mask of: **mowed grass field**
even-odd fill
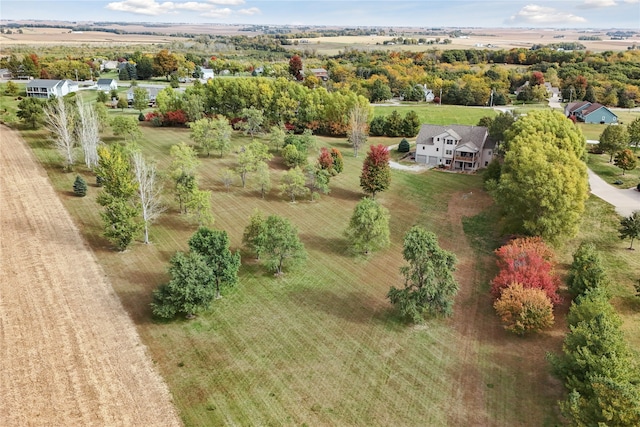
[[[235,166],[235,156],[202,158],[198,174],[201,188],[211,190],[215,227],[229,232],[233,249],[241,249],[241,235],[254,208],[284,216],[296,224],[310,257],[304,266],[276,279],[244,252],[239,285],[194,320],[163,323],[152,320],[149,306],[152,291],[167,279],[166,266],[175,251],[184,250],[196,226],[178,213],[175,204],[168,198],[170,208],[151,230],[151,246],[137,242],[125,253],[118,253],[103,239],[94,176],[78,165],[76,173],[62,173],[56,153],[52,151],[43,131],[24,131],[24,135],[47,170],[67,209],[71,212],[103,266],[170,387],[186,426],[224,425],[434,425],[557,425],[556,400],[561,397],[561,385],[549,375],[544,352],[559,350],[563,329],[561,314],[556,329],[532,338],[518,338],[504,332],[493,312],[487,283],[495,272],[491,252],[497,243],[496,221],[489,198],[481,189],[481,177],[433,171],[421,174],[392,171],[393,186],[377,198],[391,212],[391,247],[362,260],[347,255],[343,232],[356,202],[363,196],[357,183],[364,154],[354,159],[345,139],[319,138],[320,145],[339,147],[345,156],[345,172],[331,180],[332,193],[313,203],[306,200],[291,204],[274,189],[264,201],[250,183],[242,190],[238,178],[228,193],[218,178],[224,168]],[[432,320],[414,327],[400,322],[385,297],[390,285],[402,286],[398,268],[402,265],[401,248],[403,234],[415,223],[437,232],[441,245],[457,254],[459,260],[457,276],[461,287],[453,318]],[[144,137],[140,144],[146,157],[156,159],[160,170],[166,170],[170,146],[181,141],[189,142],[187,129],[153,128],[143,124]],[[91,184],[87,198],[75,198],[71,190],[77,172]],[[285,169],[277,156],[271,163],[274,188]],[[234,135],[234,150],[249,141],[246,137]],[[104,140],[115,141],[107,132]]]
[[[395,110],[403,117],[411,110],[416,112],[421,122],[425,123],[441,125],[457,124],[472,125],[477,125],[480,119],[485,116],[494,117],[498,114],[493,108],[477,107],[470,107],[450,105],[427,104],[421,103],[419,104],[402,104],[399,106],[391,106],[387,105],[381,106],[374,106],[374,117],[379,116],[388,116]]]

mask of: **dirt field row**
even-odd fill
[[[176,426],[181,424],[173,406],[167,387],[155,369],[132,323],[91,251],[86,245],[50,184],[44,171],[16,132],[3,126],[0,130],[0,274],[0,414],[0,426],[50,425],[55,426]]]

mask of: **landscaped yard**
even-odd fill
[[[81,199],[69,195],[75,174],[62,174],[42,132],[25,132],[31,146],[48,169],[52,181],[95,252],[169,384],[186,425],[252,424],[365,425],[415,425],[416,419],[425,425],[461,425],[478,422],[484,425],[556,425],[555,401],[560,397],[561,387],[550,377],[544,357],[546,351],[559,349],[562,326],[547,334],[523,340],[505,333],[494,316],[486,284],[494,270],[490,251],[496,241],[494,216],[479,213],[492,202],[481,190],[479,177],[432,171],[418,175],[393,171],[393,187],[377,197],[391,212],[392,247],[365,260],[347,256],[343,232],[355,204],[362,195],[357,183],[362,158],[353,158],[345,140],[319,137],[321,144],[339,147],[345,155],[345,172],[332,180],[332,193],[315,203],[304,201],[291,205],[273,189],[265,201],[249,186],[242,190],[238,180],[228,193],[218,178],[223,168],[234,166],[234,156],[201,158],[200,187],[213,190],[214,226],[229,232],[233,248],[240,248],[241,234],[254,208],[288,217],[298,226],[310,258],[303,268],[276,279],[244,253],[239,286],[195,320],[160,324],[151,319],[149,305],[152,289],[167,279],[167,261],[176,250],[186,250],[186,241],[197,228],[177,213],[174,205],[151,231],[152,245],[135,244],[125,253],[114,252],[103,237],[95,197],[99,189],[90,185],[89,196]],[[455,252],[460,261],[457,275],[461,288],[453,319],[428,321],[424,326],[407,326],[398,320],[385,297],[390,285],[400,285],[401,240],[405,230],[417,223],[437,232],[442,246]],[[141,145],[146,156],[156,159],[161,170],[166,168],[169,146],[181,141],[189,142],[187,129],[154,128],[145,126]],[[277,158],[271,162],[274,182],[284,169]],[[465,234],[483,243],[473,250]],[[90,184],[96,181],[89,172],[82,172]],[[235,146],[248,142],[245,137],[236,137]]]
[[[402,106],[374,106],[374,116],[382,115],[386,116],[390,114],[396,109],[402,118],[410,111],[413,110],[417,113],[421,123],[425,123],[443,125],[455,124],[472,125],[477,125],[480,119],[486,116],[495,117],[498,113],[491,108],[475,107],[469,107],[449,105],[426,104],[422,103],[413,105],[409,104],[402,104]]]
[[[152,320],[149,304],[153,290],[168,279],[166,265],[175,251],[187,249],[187,241],[197,226],[178,214],[176,205],[168,195],[169,209],[151,230],[151,246],[137,242],[124,253],[115,252],[102,236],[94,175],[78,165],[77,170],[90,184],[87,198],[73,197],[71,190],[76,173],[63,173],[44,131],[24,131],[24,136],[46,169],[61,199],[82,231],[136,325],[171,390],[186,425],[416,425],[557,425],[559,421],[555,402],[562,397],[562,385],[550,375],[545,353],[560,350],[567,303],[557,309],[554,329],[533,337],[519,338],[504,332],[492,308],[487,285],[495,271],[492,250],[500,243],[499,218],[478,176],[431,171],[420,174],[392,171],[392,188],[376,197],[391,213],[391,247],[364,260],[347,256],[343,233],[355,204],[362,196],[358,179],[365,150],[355,159],[345,139],[319,137],[319,145],[340,148],[345,158],[345,172],[331,180],[332,193],[315,202],[303,200],[291,205],[275,188],[285,167],[277,156],[270,163],[274,188],[264,201],[250,181],[241,189],[239,176],[228,192],[219,178],[224,168],[235,166],[236,151],[251,139],[234,134],[234,152],[221,159],[215,154],[202,159],[197,178],[202,189],[212,190],[215,227],[229,232],[232,248],[241,250],[241,235],[254,208],[287,217],[297,225],[310,257],[304,266],[277,279],[244,251],[239,285],[194,320],[165,323]],[[441,246],[455,253],[459,261],[456,275],[461,288],[451,319],[428,320],[424,325],[408,326],[399,320],[385,297],[390,285],[400,285],[402,235],[414,224],[421,224],[438,234]],[[594,241],[603,252],[612,277],[614,302],[625,319],[625,328],[633,345],[638,349],[638,301],[633,295],[632,283],[640,274],[640,259],[616,237],[617,217],[607,204],[591,199],[580,236],[558,249],[561,274],[571,260],[571,253],[582,239]],[[147,158],[156,160],[161,171],[167,170],[170,145],[189,141],[189,129],[155,128],[143,123],[141,147]],[[493,110],[446,106],[427,106],[417,113],[432,122],[473,124]],[[371,138],[370,143],[396,144],[401,138]],[[395,107],[376,107],[376,114],[386,110],[389,114]],[[108,131],[104,140],[116,141]],[[137,115],[137,111],[125,110],[125,114]],[[401,115],[412,108],[402,107]]]
[[[622,184],[616,184],[621,188],[627,188],[634,187],[640,183],[640,168],[638,167],[630,171],[626,171],[623,176],[623,170],[611,163],[609,163],[610,158],[610,154],[589,154],[587,162],[588,167],[610,184],[614,184],[617,181],[622,181]]]

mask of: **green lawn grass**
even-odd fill
[[[421,123],[441,125],[457,124],[470,125],[477,125],[480,119],[486,116],[495,117],[498,113],[490,108],[429,104],[419,103],[414,105],[408,104],[402,104],[402,106],[374,106],[374,117],[381,115],[387,116],[396,109],[403,118],[409,111],[413,110],[417,113]]]
[[[612,184],[617,181],[621,181],[624,183],[619,185],[620,188],[628,188],[637,186],[640,181],[640,168],[636,167],[634,170],[626,171],[623,176],[623,170],[611,163],[609,163],[610,158],[610,154],[588,154],[587,164],[590,169],[610,184]]]
[[[354,159],[345,139],[319,137],[320,145],[341,148],[345,159],[345,172],[331,180],[332,193],[315,202],[288,203],[275,189],[263,201],[249,179],[248,188],[241,189],[238,178],[228,193],[218,178],[224,168],[235,166],[235,152],[221,159],[214,155],[200,160],[199,179],[201,188],[212,190],[215,227],[228,231],[233,248],[240,248],[242,232],[254,208],[290,218],[298,227],[310,259],[302,268],[276,279],[244,252],[239,285],[195,320],[155,323],[150,314],[151,291],[167,279],[167,261],[176,250],[187,250],[186,242],[197,227],[176,212],[175,203],[151,230],[151,246],[136,242],[126,253],[116,253],[102,236],[93,175],[79,166],[76,173],[63,173],[43,131],[28,131],[24,134],[111,280],[171,390],[186,425],[417,425],[465,425],[480,421],[486,425],[555,425],[558,421],[553,406],[562,388],[539,380],[548,376],[544,350],[558,347],[558,339],[544,335],[525,341],[505,333],[494,316],[486,286],[494,269],[489,253],[498,240],[495,214],[485,214],[464,220],[464,226],[450,221],[447,212],[451,203],[473,205],[459,194],[482,194],[480,176],[431,171],[421,174],[392,172],[393,185],[376,198],[391,211],[392,247],[363,260],[348,256],[342,233],[361,194],[357,181],[364,154]],[[455,252],[463,264],[478,262],[473,274],[464,278],[465,296],[458,299],[454,319],[431,320],[421,327],[406,326],[399,321],[385,297],[390,285],[400,286],[401,244],[403,233],[416,223],[438,233],[442,245]],[[144,124],[143,154],[156,160],[160,170],[166,170],[170,145],[188,140],[188,129],[154,128]],[[90,183],[88,197],[73,197],[72,184],[77,172]],[[285,168],[277,157],[271,163],[274,184]],[[234,135],[234,152],[249,138]],[[473,245],[466,244],[463,228]]]

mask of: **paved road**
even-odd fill
[[[626,189],[622,189],[614,187],[606,182],[592,171],[588,169],[589,182],[591,190],[591,193],[614,206],[618,214],[625,217],[631,215],[632,212],[636,210],[640,210],[640,191],[638,191],[634,188]]]

